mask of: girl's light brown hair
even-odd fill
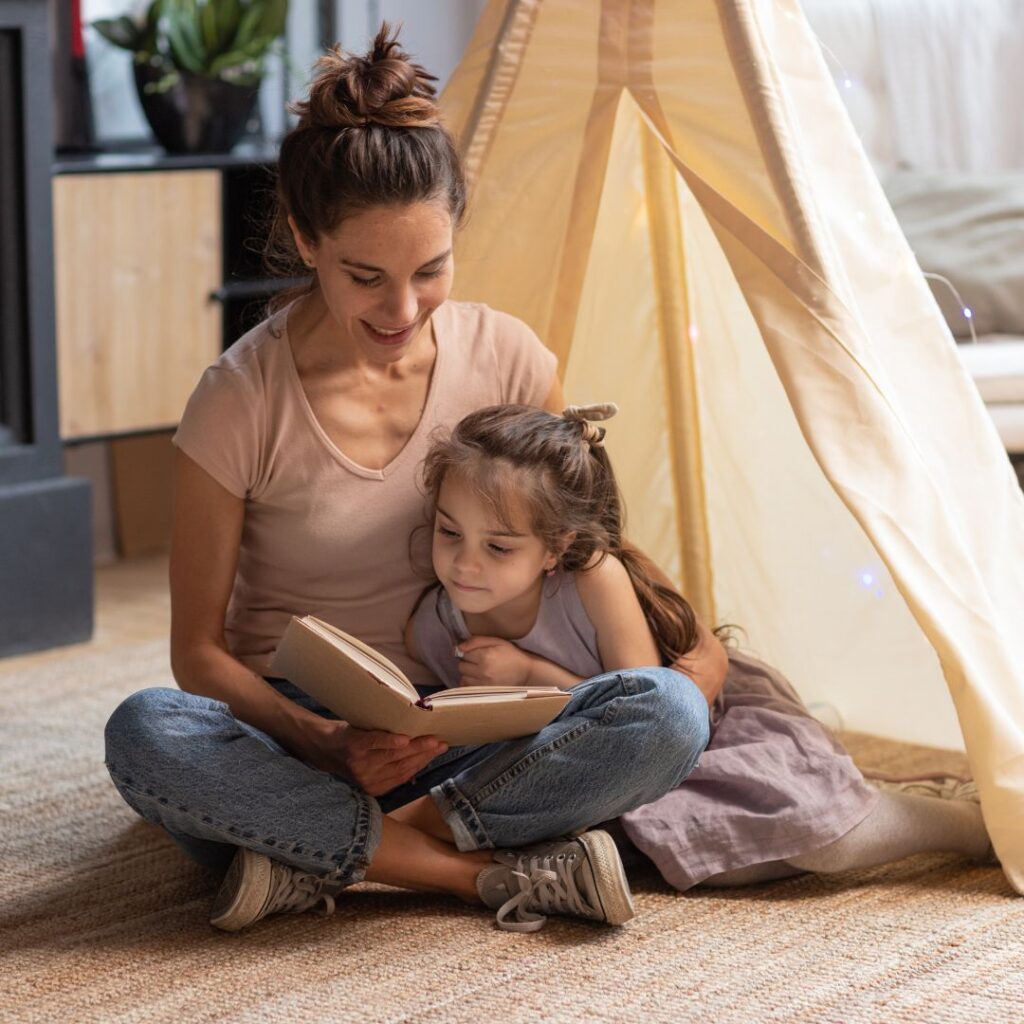
[[[580,572],[610,554],[619,559],[626,568],[664,663],[669,665],[692,650],[698,642],[697,618],[684,597],[658,581],[650,560],[623,539],[624,508],[612,468],[603,446],[584,439],[594,429],[591,424],[523,406],[507,405],[484,408],[463,418],[448,436],[435,439],[424,464],[424,485],[435,504],[442,482],[449,473],[456,473],[491,504],[499,520],[510,527],[517,512],[525,509],[533,531],[551,551],[560,551],[567,536],[573,537],[558,560],[565,571]]]
[[[456,226],[465,210],[465,184],[456,147],[450,134],[441,123],[435,99],[434,77],[410,58],[397,41],[397,32],[385,21],[365,56],[350,55],[337,46],[318,60],[308,98],[290,107],[300,121],[282,140],[277,169],[276,203],[264,256],[269,271],[284,277],[309,274],[297,250],[288,223],[289,214],[302,234],[314,243],[337,228],[344,218],[373,207],[435,201],[444,202]],[[272,311],[316,285],[315,278],[309,287],[280,294],[270,301]]]

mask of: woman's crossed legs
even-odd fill
[[[257,869],[268,891],[255,916],[273,895],[284,909],[299,909],[364,878],[409,888],[449,892],[471,902],[514,902],[521,925],[533,927],[532,905],[610,919],[598,906],[600,882],[619,887],[620,917],[629,894],[611,843],[595,837],[553,844],[549,853],[499,854],[498,874],[481,883],[495,849],[523,847],[577,831],[659,797],[690,773],[709,738],[705,700],[689,680],[667,669],[649,669],[607,674],[578,685],[559,717],[537,735],[516,741],[450,750],[430,764],[418,779],[376,800],[345,780],[317,770],[294,757],[272,738],[235,718],[224,703],[173,689],[145,690],[125,700],[107,726],[107,764],[118,791],[140,815],[164,828],[191,857],[209,866],[233,869],[227,880],[236,889]]]

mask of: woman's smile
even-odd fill
[[[399,328],[388,328],[381,325],[375,325],[365,320],[360,320],[360,322],[374,342],[378,344],[393,347],[404,344],[410,340],[420,325],[418,321],[410,325]]]

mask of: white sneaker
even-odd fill
[[[335,907],[334,896],[340,891],[341,885],[314,874],[302,872],[245,847],[239,847],[212,905],[210,924],[225,931],[238,931],[271,914],[288,912],[299,913],[313,908],[323,902],[325,915],[333,914]]]
[[[601,830],[591,830],[578,837],[541,844],[521,849],[500,851],[494,854],[495,864],[484,869],[477,878],[477,890],[486,906],[497,910],[497,925],[504,930],[526,932],[540,930],[549,914],[570,915],[620,926],[636,914],[618,850],[610,835]]]

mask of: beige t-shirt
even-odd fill
[[[226,617],[226,641],[231,652],[252,669],[266,675],[271,657],[291,615],[311,614],[340,627],[382,651],[418,683],[434,682],[429,671],[407,657],[401,635],[416,599],[429,580],[410,563],[410,536],[425,520],[420,470],[433,429],[452,425],[471,411],[499,402],[542,406],[553,384],[557,361],[525,323],[483,305],[448,301],[432,314],[437,356],[421,421],[402,451],[383,469],[367,469],[348,458],[329,438],[316,419],[300,383],[287,334],[287,308],[248,332],[205,371],[184,412],[174,443],[231,493],[245,499],[245,513],[236,578]],[[429,570],[429,531],[422,530],[415,561]]]

